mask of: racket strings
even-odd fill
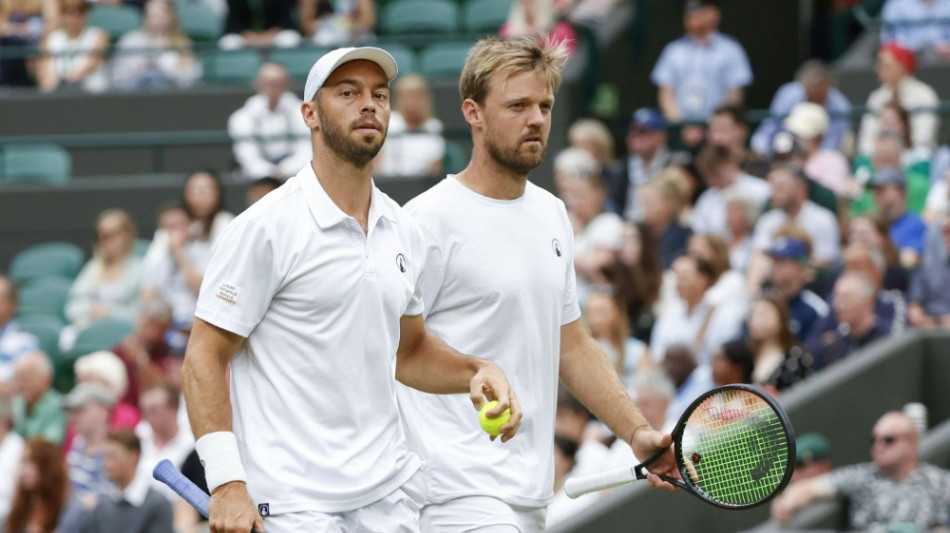
[[[711,499],[727,505],[748,505],[768,498],[782,482],[789,462],[789,447],[787,431],[779,416],[768,403],[752,393],[740,390],[729,390],[710,397],[697,408],[686,423],[679,454],[693,485]]]

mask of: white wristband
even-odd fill
[[[195,446],[201,462],[205,470],[205,476],[209,492],[213,492],[218,486],[234,481],[246,482],[246,474],[242,464],[238,448],[236,436],[233,432],[222,431],[207,434],[198,439]]]

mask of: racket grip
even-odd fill
[[[155,467],[153,471],[153,477],[157,480],[165,484],[173,490],[206,518],[208,517],[209,512],[210,496],[204,492],[177,470],[169,460],[166,459],[159,462]]]
[[[564,489],[565,493],[571,498],[575,498],[588,493],[617,487],[637,480],[637,478],[634,467],[625,467],[592,475],[569,479],[565,482]]]

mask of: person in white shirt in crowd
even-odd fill
[[[414,74],[406,74],[397,80],[394,87],[394,111],[392,112],[387,140],[376,159],[374,171],[377,175],[384,176],[414,177],[438,175],[442,170],[446,149],[446,142],[442,135],[443,127],[442,123],[434,114],[431,91],[424,77]]]
[[[116,44],[116,57],[112,66],[113,83],[116,88],[128,90],[181,88],[190,87],[202,76],[202,65],[191,51],[192,41],[181,31],[174,1],[168,0],[148,0],[143,9],[144,15],[142,28],[124,34]]]
[[[623,303],[612,285],[597,285],[587,298],[585,307],[586,313],[586,321],[592,335],[602,348],[620,377],[625,387],[630,388],[638,368],[642,365],[649,365],[647,359],[648,349],[645,343],[630,336],[630,326]]]
[[[21,330],[14,318],[17,312],[19,302],[18,289],[15,283],[6,275],[0,274],[0,395],[9,395],[13,393],[13,379],[15,364],[20,357],[35,350],[39,347],[36,337]]]
[[[687,253],[692,256],[707,261],[713,267],[715,283],[708,291],[705,298],[708,303],[715,305],[726,303],[737,307],[744,313],[748,308],[750,296],[745,288],[745,282],[742,273],[732,268],[729,256],[728,246],[724,240],[714,235],[706,234],[695,234],[690,237],[687,248]]]
[[[152,487],[173,503],[178,500],[177,494],[164,484],[151,478],[151,471],[159,461],[167,459],[180,469],[185,460],[194,448],[195,442],[190,427],[180,427],[178,419],[180,392],[172,385],[158,385],[144,390],[141,394],[139,406],[144,420],[134,429],[141,442],[141,456],[139,467],[142,475],[151,480]]]
[[[109,36],[104,30],[86,25],[87,14],[92,5],[84,0],[64,0],[59,4],[60,12],[60,28],[55,28],[44,36],[40,44],[40,53],[36,67],[37,85],[42,92],[50,92],[58,90],[80,90],[97,93],[105,91],[109,84],[104,62],[109,44]]]
[[[230,115],[227,125],[228,133],[232,140],[234,156],[239,168],[241,178],[250,181],[266,177],[273,177],[282,181],[291,176],[311,158],[312,152],[308,140],[308,130],[300,115],[301,100],[290,89],[290,78],[285,68],[277,63],[265,62],[259,69],[254,84],[256,94],[250,97],[243,106]]]
[[[847,198],[853,189],[850,165],[847,159],[840,151],[823,147],[824,138],[830,125],[828,114],[823,106],[805,101],[795,106],[783,123],[785,129],[794,135],[801,141],[804,151],[804,172],[808,177],[834,192],[840,198]]]
[[[722,105],[715,109],[708,120],[707,139],[708,144],[723,146],[729,149],[733,156],[739,163],[740,168],[743,172],[756,177],[762,177],[767,173],[769,161],[763,155],[748,149],[749,127],[744,106],[738,104]]]
[[[729,265],[735,270],[744,274],[750,262],[753,251],[752,236],[755,226],[762,211],[762,206],[757,204],[750,196],[737,188],[732,188],[723,197],[726,208],[726,224],[730,236],[725,240],[729,251]]]
[[[692,215],[691,227],[694,233],[706,233],[716,235],[724,239],[729,239],[729,232],[726,223],[726,211],[724,194],[734,188],[748,195],[752,202],[758,205],[765,205],[771,193],[771,187],[768,182],[741,172],[738,162],[728,147],[716,145],[708,145],[697,155],[696,164],[708,187],[697,200]]]
[[[916,61],[914,52],[894,43],[887,43],[882,45],[878,54],[876,69],[878,77],[882,85],[870,93],[867,102],[868,111],[863,117],[860,124],[857,149],[859,154],[871,154],[879,131],[877,112],[886,103],[895,100],[911,114],[911,137],[914,148],[920,147],[932,152],[936,144],[939,125],[939,117],[934,108],[939,104],[939,97],[933,88],[915,77]]]
[[[895,42],[908,49],[920,54],[933,54],[944,60],[950,60],[950,3],[945,0],[887,0],[881,12],[881,23],[880,42]]]
[[[6,523],[12,505],[16,490],[17,469],[24,446],[24,441],[22,437],[13,431],[13,414],[12,399],[5,395],[0,395],[0,526]]]
[[[638,194],[638,189],[652,177],[660,172],[670,163],[671,155],[668,146],[667,122],[659,110],[652,108],[640,108],[631,115],[626,136],[627,156],[607,168],[605,176],[610,188],[610,198],[613,208],[627,220],[638,222],[644,220],[643,207]]]

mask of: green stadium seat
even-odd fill
[[[316,61],[326,53],[329,49],[325,48],[304,46],[299,48],[281,48],[273,49],[268,56],[268,60],[283,65],[287,70],[290,76],[297,80],[306,80],[313,65]]]
[[[245,49],[230,51],[224,51],[213,49],[202,54],[204,70],[204,79],[222,82],[235,83],[250,83],[256,76],[258,70],[263,61],[257,50],[251,49]]]
[[[21,251],[14,256],[10,264],[9,275],[18,285],[25,285],[31,280],[48,276],[56,276],[68,279],[74,279],[82,267],[85,259],[84,251],[74,244],[61,242],[51,242],[33,246]]]
[[[23,315],[38,314],[46,314],[65,321],[65,305],[68,298],[70,286],[65,284],[49,285],[29,285],[20,290],[18,312]]]
[[[450,34],[459,31],[459,8],[453,0],[397,0],[384,6],[380,20],[384,32],[392,34],[432,33]]]
[[[110,350],[118,344],[134,330],[133,325],[127,321],[111,318],[107,318],[92,324],[79,332],[72,348],[55,362],[55,387],[61,391],[69,391],[75,383],[75,376],[73,366],[78,357],[102,350]]]
[[[499,29],[507,20],[513,0],[467,0],[463,7],[463,23],[464,31],[472,33],[484,33],[497,34]]]
[[[396,61],[398,68],[398,76],[406,74],[418,72],[418,68],[415,51],[410,47],[401,43],[390,42],[388,43],[377,43],[376,46],[385,50],[391,54]]]
[[[89,10],[87,17],[87,26],[100,28],[108,34],[111,40],[115,41],[127,32],[137,29],[142,26],[142,14],[140,9],[129,5],[118,4],[120,5],[96,5]]]
[[[59,347],[59,340],[62,323],[57,318],[46,315],[36,314],[32,314],[22,317],[18,317],[17,320],[21,330],[31,334],[37,338],[40,348],[55,362],[61,358]]]
[[[457,78],[463,70],[467,55],[474,42],[451,42],[431,44],[422,51],[419,57],[420,73],[429,78],[443,78],[448,77]]]
[[[224,26],[224,18],[203,4],[195,2],[182,3],[180,1],[177,5],[181,31],[194,41],[201,42],[210,42],[215,41],[222,35]]]
[[[71,173],[71,157],[68,151],[58,145],[50,144],[10,144],[3,149],[3,156],[0,160],[0,181],[6,182],[23,181],[31,181],[49,183],[65,183],[69,180]]]

